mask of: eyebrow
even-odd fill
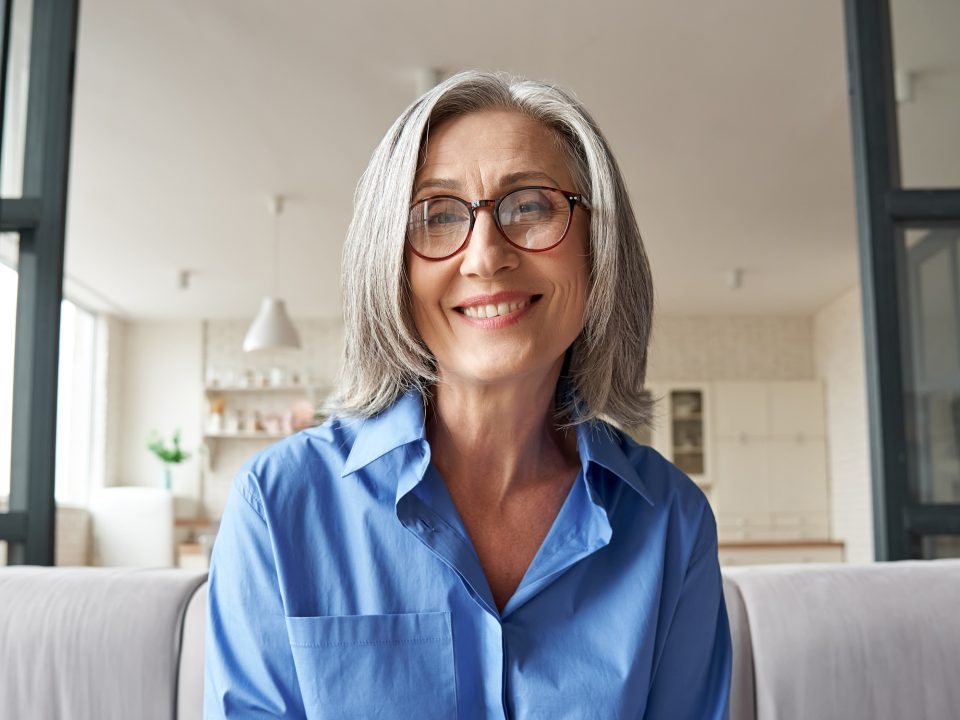
[[[524,181],[547,182],[553,186],[559,188],[559,184],[554,178],[547,174],[539,171],[518,171],[501,176],[498,181],[498,186],[505,187]],[[436,177],[423,179],[416,184],[413,191],[414,196],[418,195],[427,188],[449,190],[457,190],[461,187],[458,181],[447,178]]]

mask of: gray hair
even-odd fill
[[[409,389],[418,388],[425,396],[437,378],[435,360],[414,326],[404,252],[406,226],[414,179],[430,127],[452,118],[487,109],[512,109],[538,120],[554,132],[568,156],[574,181],[591,204],[589,243],[589,288],[583,330],[568,351],[555,408],[567,423],[581,423],[602,415],[629,429],[650,424],[652,402],[643,392],[653,311],[653,287],[648,261],[623,178],[603,135],[586,109],[570,93],[548,84],[485,72],[467,71],[455,75],[428,91],[401,114],[376,148],[355,192],[353,217],[344,246],[342,281],[345,341],[338,391],[327,409],[333,414],[369,417],[384,410]]]

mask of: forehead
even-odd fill
[[[543,173],[553,178],[566,189],[571,185],[571,178],[566,155],[555,132],[536,119],[512,110],[495,109],[471,113],[444,121],[430,130],[416,177],[418,182],[434,178],[444,178],[466,183],[478,178],[487,186],[499,177],[520,172]]]

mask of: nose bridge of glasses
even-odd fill
[[[480,199],[469,202],[472,219],[471,220],[471,234],[475,230],[478,217],[477,210],[488,207],[491,211],[490,215],[491,229],[505,237],[497,216],[498,201],[489,199]]]
[[[480,199],[478,200],[470,201],[469,205],[475,221],[477,210],[483,208],[489,208],[494,212],[498,201],[487,199]]]

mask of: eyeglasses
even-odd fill
[[[565,237],[570,226],[574,207],[578,204],[589,212],[589,205],[583,195],[550,187],[530,186],[516,189],[496,199],[469,201],[450,195],[438,195],[419,200],[410,207],[407,228],[407,242],[414,253],[427,260],[444,260],[466,248],[476,221],[476,212],[479,208],[491,207],[494,221],[501,235],[514,247],[529,252],[542,252],[556,247]]]

